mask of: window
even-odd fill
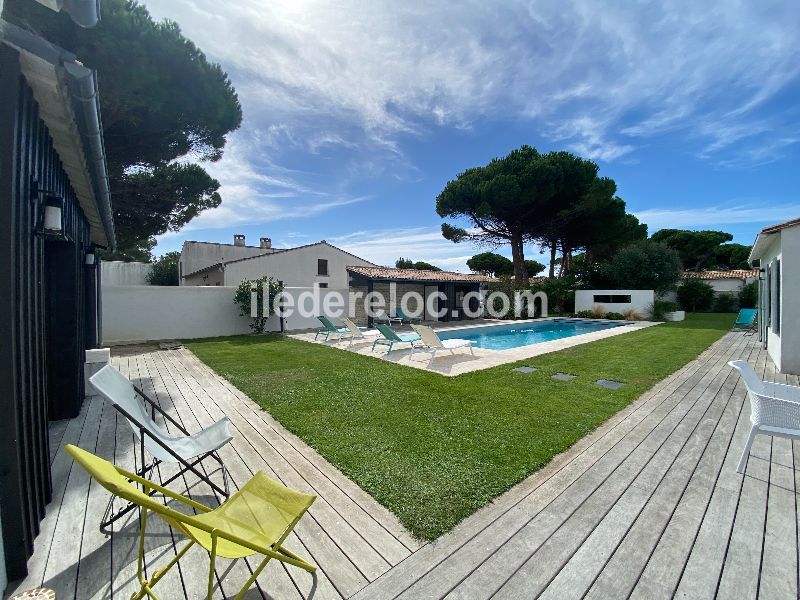
[[[318,276],[328,276],[328,259],[318,259]]]
[[[326,282],[320,282],[318,284],[321,289],[328,288],[328,283]]]
[[[622,304],[627,303],[631,303],[631,295],[617,295],[599,294],[593,295],[594,303],[606,303],[615,304],[620,303]]]

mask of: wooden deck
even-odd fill
[[[235,483],[241,484],[259,469],[291,486],[320,496],[288,542],[287,546],[320,566],[316,579],[297,569],[271,563],[247,598],[353,598],[360,600],[443,598],[669,598],[796,598],[798,594],[798,485],[800,444],[758,436],[744,477],[734,471],[749,427],[749,407],[738,375],[725,364],[735,358],[747,358],[767,379],[796,384],[798,379],[777,375],[755,338],[732,332],[692,362],[662,382],[543,469],[460,524],[452,532],[421,548],[386,510],[224,380],[217,377],[185,350],[167,351],[129,347],[113,361],[192,431],[226,415],[234,422],[236,439],[222,451]],[[134,466],[130,431],[102,401],[91,400],[77,419],[52,425],[51,436],[55,497],[42,524],[28,578],[16,589],[45,585],[58,590],[58,599],[128,597],[134,589],[137,521],[131,517],[110,539],[97,530],[109,496],[70,462],[60,448],[72,442],[130,468]],[[163,598],[200,598],[204,593],[208,555],[194,548],[156,589]],[[232,595],[251,572],[252,563],[220,561],[217,597]],[[160,564],[174,554],[177,541],[164,526],[149,529],[147,564]],[[194,498],[214,503],[208,488],[187,477]]]
[[[391,514],[306,445],[283,428],[245,396],[210,371],[187,350],[156,351],[152,348],[123,348],[113,356],[114,364],[192,432],[226,415],[232,420],[235,439],[220,452],[235,484],[243,484],[259,469],[292,488],[318,495],[318,499],[288,539],[286,546],[319,566],[317,577],[272,560],[246,598],[348,598],[420,547]],[[51,425],[52,468],[55,492],[39,534],[28,578],[14,586],[19,591],[43,585],[57,591],[58,599],[127,598],[137,589],[136,568],[138,520],[134,514],[116,526],[114,536],[106,536],[97,529],[110,495],[90,479],[82,469],[73,465],[61,448],[68,443],[76,444],[131,470],[135,466],[131,430],[112,408],[96,397],[86,402],[79,418]],[[204,597],[207,581],[208,555],[195,546],[155,588],[162,599]],[[148,566],[163,564],[182,542],[157,520],[148,522]],[[218,560],[216,597],[232,597],[252,572],[253,562]],[[209,486],[188,475],[183,483],[195,500],[212,505],[218,503]]]
[[[749,427],[749,408],[739,376],[726,364],[729,359],[747,358],[765,378],[797,385],[797,378],[777,375],[755,338],[732,332],[691,363],[672,375],[542,470],[459,525],[452,532],[427,545],[356,595],[356,600],[402,598],[494,599],[543,598],[796,598],[798,594],[798,475],[794,462],[800,459],[800,443],[758,435],[744,477],[735,471]]]

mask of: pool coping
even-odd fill
[[[490,350],[475,347],[472,354],[467,350],[456,350],[449,354],[442,352],[432,358],[432,352],[425,349],[397,349],[388,354],[382,346],[371,352],[372,340],[356,341],[351,344],[349,339],[344,341],[333,340],[326,342],[314,339],[314,332],[288,334],[292,338],[324,345],[399,364],[448,376],[454,376],[512,363],[606,338],[627,333],[660,324],[652,321],[625,321],[624,325],[535,344],[502,350]],[[546,320],[572,320],[606,322],[610,320],[557,317],[546,317],[537,319],[528,319],[516,321],[502,321],[445,327],[448,332],[505,324],[521,324]]]

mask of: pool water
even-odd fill
[[[538,322],[513,323],[454,330],[442,330],[436,331],[441,339],[463,339],[475,341],[475,347],[492,350],[505,350],[574,336],[613,328],[628,324],[626,321],[611,322],[603,321],[572,319],[549,319]]]

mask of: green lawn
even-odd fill
[[[686,322],[665,324],[522,361],[451,378],[328,347],[293,340],[276,335],[221,338],[188,342],[188,347],[208,365],[265,408],[288,429],[298,435],[396,515],[409,530],[423,539],[434,539],[452,528],[455,524],[538,469],[663,378],[690,361],[727,331],[736,317],[729,314],[688,314]],[[626,382],[617,392],[598,388],[593,382],[600,378]],[[571,382],[557,382],[549,377],[558,370],[579,376]],[[530,375],[510,371],[520,364],[530,364],[541,369]]]

